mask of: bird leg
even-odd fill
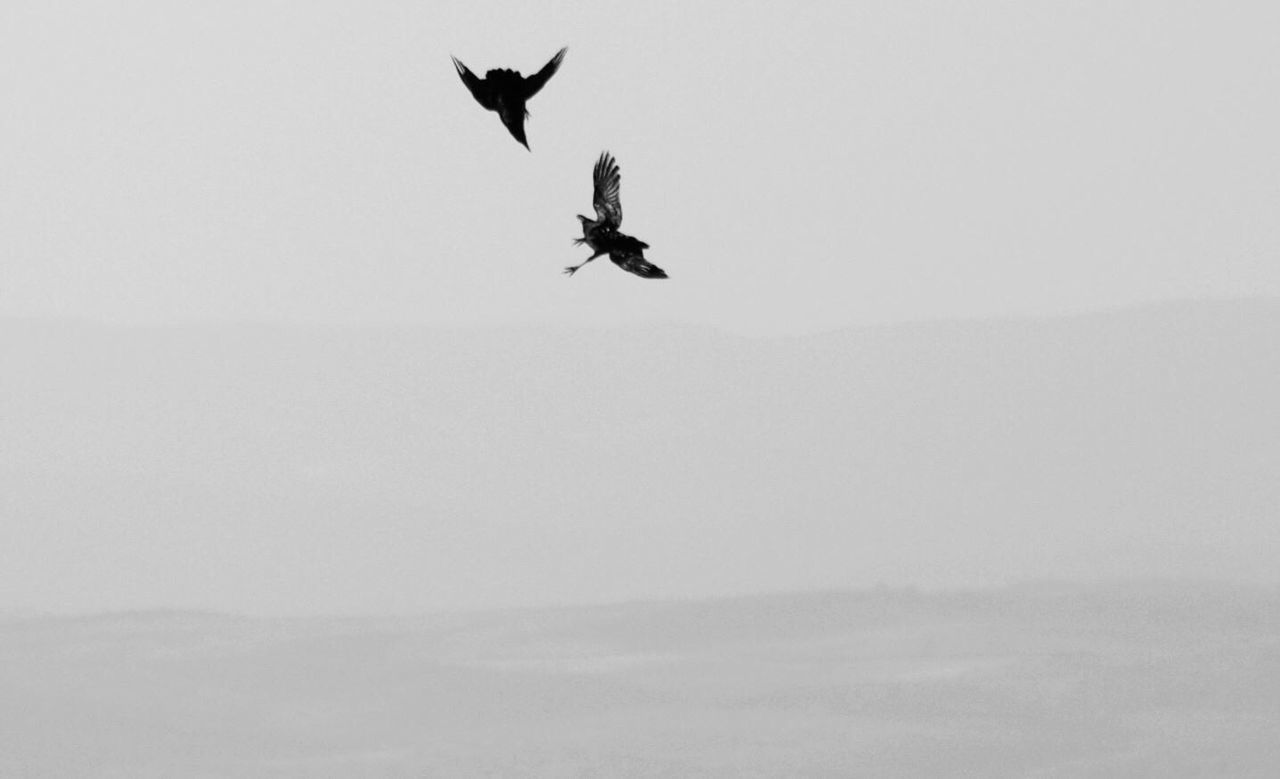
[[[587,263],[603,255],[607,254],[607,250],[593,247],[594,251],[592,255],[577,266],[571,266],[573,270],[565,269],[570,274]],[[581,244],[586,243],[586,239],[574,239],[574,244]]]
[[[598,252],[577,265],[573,266],[569,266],[564,269],[564,273],[571,276],[580,268],[603,254],[603,252]]]

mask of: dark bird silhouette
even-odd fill
[[[529,116],[526,106],[528,100],[538,93],[558,69],[567,51],[567,46],[558,51],[548,63],[534,75],[525,78],[519,72],[508,69],[494,69],[487,72],[482,80],[455,57],[451,57],[456,69],[464,84],[482,107],[498,113],[503,123],[516,140],[529,149],[524,126],[525,119]]]
[[[620,202],[620,170],[614,158],[607,151],[602,153],[595,166],[593,173],[594,196],[593,203],[597,219],[592,219],[578,214],[584,237],[573,239],[576,245],[588,245],[594,253],[579,265],[566,267],[564,272],[572,276],[579,268],[600,256],[607,254],[612,262],[627,271],[644,278],[669,278],[665,272],[645,259],[643,253],[649,245],[618,230],[622,220],[622,208]]]

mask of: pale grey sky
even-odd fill
[[[921,317],[1057,312],[1167,298],[1280,294],[1280,108],[1280,9],[1273,3],[1124,2],[643,3],[399,2],[9,2],[0,11],[0,315],[86,317],[110,321],[253,320],[315,322],[694,322],[745,332],[799,331]],[[622,164],[626,229],[652,244],[651,258],[673,278],[650,284],[598,263],[569,280],[559,270],[586,255],[569,243],[591,202],[590,165],[607,147]],[[567,44],[565,66],[531,104],[528,153],[465,91],[449,62],[452,53],[478,71],[503,65],[530,72]]]

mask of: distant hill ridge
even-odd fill
[[[7,484],[0,510],[25,530],[0,548],[0,565],[16,581],[0,608],[89,610],[190,604],[234,611],[311,612],[413,611],[634,598],[686,598],[764,590],[911,585],[964,588],[1032,578],[1200,577],[1274,583],[1280,497],[1280,302],[1247,300],[1159,305],[1059,318],[919,323],[775,338],[732,337],[703,327],[462,329],[235,326],[151,327],[0,321],[0,351],[6,366],[0,405],[0,467]]]

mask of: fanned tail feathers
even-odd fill
[[[654,279],[663,279],[668,278],[667,273],[637,254],[616,252],[609,255],[611,260],[621,268],[640,277]]]

